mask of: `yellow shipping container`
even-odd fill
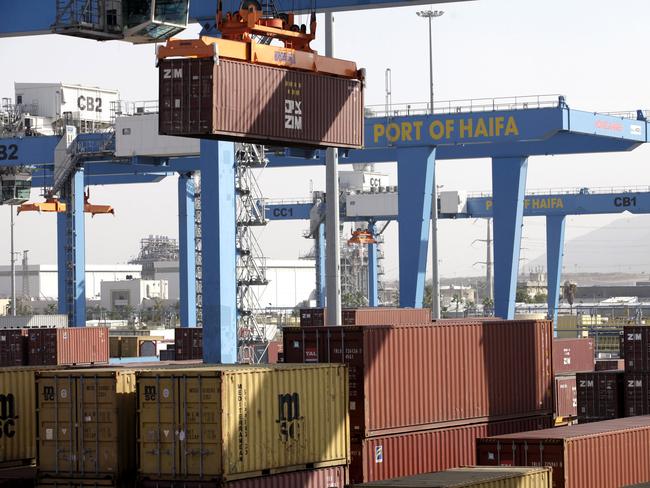
[[[38,468],[39,477],[62,477],[126,479],[134,478],[136,470],[135,372],[116,368],[66,370],[39,372],[36,378],[38,395],[37,418]]]
[[[215,480],[232,480],[313,467],[348,464],[349,458],[348,386],[347,368],[343,365],[318,364],[311,365],[235,366],[213,366],[191,369],[163,369],[137,373],[140,477],[152,479]]]
[[[36,405],[35,374],[36,368],[23,367],[19,368],[0,369],[0,466],[31,463],[36,456],[36,422],[35,411]]]
[[[514,467],[465,467],[441,472],[424,474],[408,477],[360,484],[354,486],[369,488],[404,488],[408,487],[431,488],[552,488],[552,472],[550,468]]]

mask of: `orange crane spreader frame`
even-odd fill
[[[43,202],[32,203],[28,202],[22,204],[18,206],[17,213],[20,214],[21,212],[32,211],[52,213],[56,213],[65,212],[67,209],[67,204],[54,197],[49,197]],[[112,206],[108,205],[96,205],[89,202],[90,193],[89,190],[84,194],[84,213],[90,213],[93,217],[98,214],[110,214],[115,215],[115,212]]]
[[[220,1],[217,16],[218,29],[224,34],[222,38],[203,36],[193,40],[171,39],[157,49],[157,59],[163,59],[173,57],[196,58],[225,58],[240,61],[312,72],[351,79],[364,80],[366,70],[358,69],[355,62],[319,55],[308,46],[315,37],[316,27],[316,14],[312,14],[309,34],[304,25],[299,27],[294,24],[294,15],[290,14],[276,18],[263,18],[255,3],[248,2],[245,7],[232,14],[223,15]],[[255,36],[277,39],[283,43],[283,47],[264,44],[255,41]]]

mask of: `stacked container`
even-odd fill
[[[127,486],[135,479],[136,465],[136,417],[135,372],[123,369],[98,368],[82,370],[55,370],[36,373],[37,409],[38,476],[40,484],[54,484],[58,486],[66,486],[76,483],[80,486]]]
[[[27,329],[4,329],[0,331],[0,367],[11,367],[27,365]]]
[[[412,487],[427,488],[552,488],[552,478],[550,468],[498,467],[465,467],[434,473],[428,473],[405,478],[401,478],[377,482],[372,482],[356,486],[367,488],[408,488]]]
[[[650,480],[650,416],[621,419],[528,432],[524,432],[481,439],[477,443],[478,463],[487,466],[537,466],[553,468],[553,488],[612,488]]]
[[[330,486],[342,488],[346,480],[345,471],[350,458],[349,440],[347,367],[341,365],[278,365],[274,366],[212,366],[189,368],[163,368],[137,373],[137,386],[139,477],[145,486],[166,487],[174,482],[189,486],[234,486],[238,487],[277,486]],[[325,480],[329,475],[336,483]]]
[[[74,365],[107,364],[109,360],[109,333],[108,328],[100,327],[81,327],[77,328],[37,329],[28,329],[28,364],[33,366],[50,365]]]
[[[564,424],[574,422],[578,415],[578,405],[577,396],[576,373],[583,372],[589,372],[594,370],[594,341],[590,338],[583,338],[579,339],[553,339],[553,367],[555,375],[554,385],[555,389],[555,408],[556,424]]]
[[[432,324],[428,321],[419,325],[374,325],[327,327],[307,327],[284,331],[284,362],[343,362],[350,367],[350,419],[352,438],[351,480],[358,483],[445,469],[475,463],[474,440],[485,432],[505,433],[549,426],[553,410],[551,349],[552,327],[550,321],[499,321]],[[401,455],[405,452],[418,452],[417,460]]]
[[[626,416],[646,415],[650,414],[650,326],[625,326],[624,332],[625,375],[624,386],[624,411]]]
[[[578,422],[583,423],[614,419],[624,416],[624,373],[620,371],[597,371],[588,373],[578,373],[576,377],[578,410]]]
[[[203,360],[203,346],[202,342],[203,336],[203,329],[194,327],[196,328],[175,328],[174,357],[175,360]]]
[[[35,368],[21,367],[23,368],[0,368],[0,469],[8,466],[31,465],[36,457],[36,426],[35,411],[36,407],[35,392]]]

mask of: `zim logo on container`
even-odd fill
[[[294,130],[302,130],[303,126],[302,121],[302,102],[297,100],[285,99],[285,129]]]
[[[163,69],[163,78],[166,79],[182,79],[183,75],[182,68],[176,68],[172,69],[166,68],[167,69]]]
[[[15,400],[14,394],[0,394],[0,437],[12,438],[15,434],[15,427],[18,416],[16,415]]]
[[[300,399],[299,394],[295,392],[291,394],[278,394],[278,419],[276,422],[279,426],[281,441],[285,444],[291,440],[295,441],[300,438],[302,423],[304,419],[300,414]]]

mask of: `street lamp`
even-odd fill
[[[429,50],[430,84],[430,113],[434,113],[434,100],[433,77],[433,69],[432,46],[432,19],[442,16],[444,13],[444,11],[434,10],[424,10],[416,12],[419,17],[428,19],[429,25]]]
[[[432,261],[432,319],[438,319],[441,317],[440,302],[440,285],[438,255],[438,238],[437,234],[438,224],[438,191],[439,187],[436,184],[435,167],[434,165],[433,186],[433,191],[431,209],[431,239]],[[442,16],[444,11],[423,10],[417,12],[417,16],[428,19],[429,27],[429,57],[430,79],[430,87],[429,113],[434,114],[433,64],[432,49],[432,19]]]

